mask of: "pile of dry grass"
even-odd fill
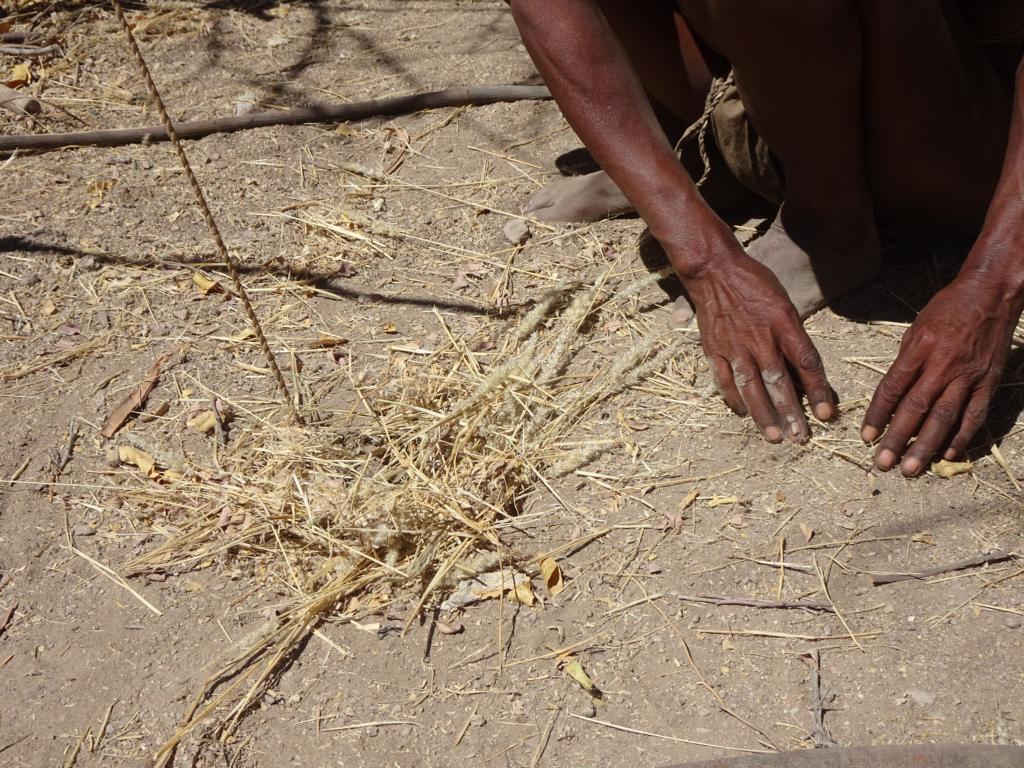
[[[505,544],[505,532],[521,511],[526,497],[542,486],[558,498],[548,479],[569,473],[616,446],[614,440],[578,441],[580,423],[609,398],[660,370],[675,350],[669,336],[647,330],[627,354],[610,363],[580,354],[604,318],[636,305],[635,297],[659,276],[654,274],[613,293],[603,277],[591,284],[550,292],[521,317],[519,324],[486,356],[472,351],[483,339],[457,339],[438,313],[443,341],[436,350],[394,355],[387,373],[372,384],[350,377],[357,398],[345,432],[338,432],[338,418],[324,419],[300,430],[275,426],[251,415],[249,427],[222,460],[223,472],[213,477],[188,476],[168,485],[149,484],[121,494],[136,512],[177,509],[176,525],[159,546],[126,566],[132,574],[180,572],[221,560],[254,560],[267,576],[287,585],[293,594],[289,609],[236,645],[237,653],[209,678],[178,731],[160,753],[167,760],[182,737],[209,717],[219,735],[226,735],[299,644],[324,620],[345,621],[379,610],[398,599],[412,606],[408,621],[439,602],[458,580],[512,563],[527,565]]]

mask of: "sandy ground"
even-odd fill
[[[358,626],[327,620],[298,650],[225,740],[197,730],[179,749],[176,764],[212,766],[355,765],[435,766],[652,765],[760,750],[809,748],[829,738],[842,745],[929,742],[1024,743],[1024,569],[1019,558],[876,587],[871,575],[949,565],[994,550],[1022,552],[1021,353],[1015,349],[985,439],[964,474],[908,480],[872,470],[856,429],[879,373],[892,361],[905,325],[955,269],[956,245],[892,246],[882,278],[807,323],[842,401],[842,415],[804,447],[768,445],[713,397],[699,350],[685,342],[663,372],[607,403],[583,431],[616,439],[617,449],[529,498],[514,542],[534,553],[610,528],[560,559],[567,589],[530,607],[492,600],[464,609],[462,634],[438,633],[429,615],[400,635],[412,591]],[[273,419],[273,386],[235,298],[196,290],[195,263],[214,260],[212,246],[168,145],[73,150],[15,158],[0,167],[1,380],[0,541],[0,761],[9,766],[149,765],[223,652],[291,594],[289,585],[236,552],[175,575],[119,576],[126,562],[158,545],[190,509],[140,518],[122,491],[147,480],[111,457],[111,446],[128,445],[202,464],[234,449],[183,425],[215,393]],[[393,374],[408,349],[430,349],[446,324],[455,336],[502,338],[543,291],[601,276],[623,287],[649,271],[637,255],[638,219],[534,231],[524,248],[511,248],[501,229],[529,194],[556,176],[552,159],[578,144],[551,102],[522,102],[336,125],[270,128],[196,141],[188,149],[229,243],[251,268],[244,277],[291,383],[345,368],[370,381]],[[188,119],[233,114],[238,101],[280,106],[361,99],[455,85],[539,82],[503,2],[350,2],[151,4],[132,15],[150,23],[139,36],[173,115]],[[69,55],[33,64],[46,130],[109,127],[155,123],[110,11],[71,3],[45,23]],[[671,323],[672,297],[653,285],[586,337],[586,363],[596,370]],[[160,354],[184,347],[136,419],[111,442],[98,427]],[[372,247],[309,222],[378,221]],[[553,650],[569,647],[603,694],[594,698],[569,676]],[[698,597],[826,604],[827,610],[722,605],[692,600]],[[325,408],[353,408],[350,377],[337,376]],[[348,339],[343,350],[296,351],[301,340],[325,334]],[[351,164],[389,174],[385,185],[343,170]],[[72,427],[78,436],[63,471],[58,465]],[[2,116],[4,134],[36,129]],[[259,424],[242,415],[232,436]],[[828,731],[815,727],[816,697]],[[204,271],[227,284],[222,268]]]

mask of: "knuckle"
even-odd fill
[[[732,369],[734,382],[738,388],[743,389],[751,385],[755,380],[755,374],[754,370],[747,366],[743,365],[734,365]]]
[[[912,415],[919,416],[926,414],[929,410],[930,403],[928,399],[919,393],[915,392],[910,392],[904,396],[902,403],[905,410]]]
[[[897,374],[889,373],[880,382],[876,390],[883,402],[891,403],[899,400],[905,389],[901,377]]]
[[[820,355],[816,348],[812,345],[804,345],[797,351],[797,364],[800,370],[808,372],[819,371],[822,367],[822,360]]]
[[[777,385],[785,378],[785,371],[780,367],[773,366],[762,370],[761,375],[762,379],[766,385]]]
[[[950,426],[956,421],[959,410],[949,402],[940,401],[933,406],[931,412],[931,418],[943,425]]]
[[[986,417],[988,409],[988,402],[969,405],[964,413],[963,423],[976,430],[984,421]]]

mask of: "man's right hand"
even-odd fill
[[[717,256],[708,268],[684,279],[684,284],[695,306],[702,346],[711,368],[716,386],[730,408],[739,415],[750,415],[769,442],[778,443],[784,438],[802,444],[810,437],[809,428],[786,363],[796,372],[817,418],[828,421],[834,415],[834,402],[819,354],[806,332],[792,303],[776,277],[770,270],[744,253],[737,243],[727,256]]]

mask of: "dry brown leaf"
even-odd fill
[[[23,62],[14,66],[9,74],[5,84],[11,88],[19,88],[29,84],[32,78],[29,63]]]
[[[156,386],[158,382],[162,365],[170,359],[171,353],[164,353],[152,365],[146,377],[114,410],[105,421],[101,430],[101,435],[108,439],[114,436],[128,418],[130,414],[144,404],[150,393]]]
[[[799,525],[801,531],[805,539],[805,541],[809,543],[813,537],[815,532],[809,525],[804,522],[800,522]]]
[[[535,603],[535,596],[533,592],[531,583],[528,581],[519,581],[516,585],[514,590],[508,590],[508,596],[513,602],[517,602],[530,607]]]
[[[250,339],[255,338],[256,334],[254,330],[251,326],[247,326],[247,327],[229,337],[230,340],[234,342],[242,342]]]
[[[204,274],[198,271],[193,274],[193,282],[198,289],[203,295],[207,295],[213,292],[221,292],[223,289],[219,282],[208,277]]]
[[[187,422],[187,426],[201,433],[208,434],[213,432],[216,428],[216,417],[211,410],[204,410],[190,418]]]
[[[960,474],[972,472],[973,463],[969,461],[959,462],[952,462],[944,459],[932,464],[931,469],[937,476],[948,479]]]
[[[587,693],[595,694],[599,692],[593,681],[584,669],[581,663],[577,660],[573,659],[563,666],[563,671],[580,685]]]
[[[554,597],[563,591],[565,587],[560,569],[556,561],[549,556],[540,562],[540,569],[543,576],[546,588],[550,596]]]
[[[122,463],[134,465],[146,474],[149,478],[158,478],[160,474],[153,456],[147,452],[141,450],[129,445],[122,445],[118,447],[118,458]]]

